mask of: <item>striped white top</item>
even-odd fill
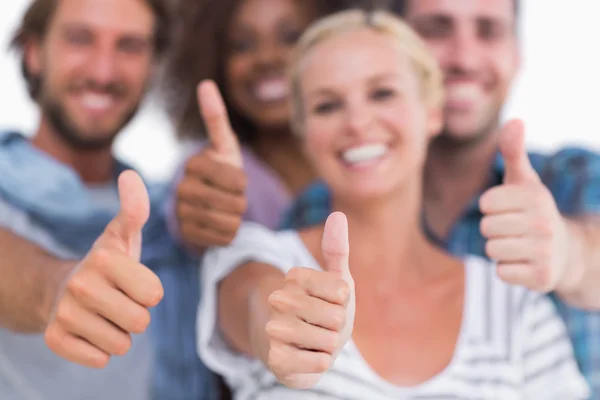
[[[198,315],[198,349],[201,357],[208,367],[225,377],[237,400],[347,399],[354,400],[426,399],[577,400],[589,398],[589,389],[576,364],[565,327],[549,298],[520,287],[508,285],[496,277],[494,267],[489,261],[475,257],[466,258],[465,306],[461,329],[452,360],[442,372],[419,385],[410,387],[399,387],[384,380],[375,373],[364,360],[352,340],[347,343],[333,366],[312,390],[293,390],[281,385],[261,362],[233,351],[224,340],[217,325],[217,290],[219,282],[232,271],[246,261],[255,261],[271,264],[285,273],[295,266],[321,269],[295,231],[274,233],[256,224],[248,223],[243,225],[231,246],[212,250],[205,255],[202,276],[203,293]]]

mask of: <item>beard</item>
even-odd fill
[[[432,140],[431,144],[439,148],[450,150],[457,150],[477,147],[480,143],[485,142],[494,134],[498,128],[500,117],[500,109],[493,114],[494,115],[482,124],[472,133],[468,135],[461,135],[454,132],[445,124],[439,135]]]
[[[138,111],[141,101],[141,97],[130,107],[113,127],[99,131],[93,129],[88,129],[84,132],[84,128],[78,127],[76,123],[69,113],[63,102],[51,93],[43,84],[43,79],[41,82],[43,90],[40,103],[41,109],[46,116],[54,131],[67,145],[76,150],[81,151],[92,151],[101,150],[111,146],[119,133],[131,121]],[[80,87],[75,90],[85,90],[90,89],[98,92],[116,97],[125,96],[127,92],[124,86],[116,83],[110,83],[105,85],[101,85],[91,81],[87,81]]]

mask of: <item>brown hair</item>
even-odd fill
[[[40,89],[40,78],[31,74],[28,69],[25,60],[24,49],[28,41],[32,38],[44,39],[51,21],[57,8],[59,0],[34,0],[26,11],[22,19],[21,24],[17,29],[12,39],[10,46],[20,54],[21,60],[21,68],[22,74],[27,83],[28,91],[32,99],[36,100]],[[166,50],[170,44],[171,30],[171,24],[169,8],[165,0],[145,0],[152,10],[155,17],[154,42],[154,49],[156,57],[162,55]]]
[[[389,5],[388,6],[388,10],[402,17],[404,17],[407,11],[408,3],[409,0],[388,0]],[[516,18],[518,18],[520,13],[520,0],[513,0],[513,10]]]
[[[168,61],[162,83],[165,105],[179,137],[183,138],[200,139],[205,138],[205,130],[199,111],[198,101],[196,95],[196,87],[200,81],[207,79],[214,80],[222,92],[225,85],[225,77],[224,73],[227,49],[227,32],[235,11],[242,0],[181,0],[177,13],[180,23],[176,48]],[[255,134],[255,129],[249,120],[232,107],[227,95],[223,93],[224,99],[232,126],[241,141],[246,142],[252,140]],[[326,15],[344,8],[350,0],[316,0],[312,3],[317,7],[319,16]]]

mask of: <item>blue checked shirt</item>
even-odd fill
[[[553,195],[560,211],[567,216],[587,214],[600,215],[600,155],[578,148],[566,148],[553,155],[544,155],[536,153],[529,154],[533,166]],[[569,307],[555,296],[551,295],[567,325],[574,348],[575,354],[581,370],[592,387],[594,398],[600,398],[600,313],[583,311]],[[478,197],[467,208],[453,227],[447,239],[443,240],[432,234],[424,223],[424,228],[429,237],[439,245],[457,256],[472,254],[485,256],[485,240],[480,231],[479,226],[482,216],[478,206]],[[324,183],[318,182],[309,187],[297,200],[285,217],[282,229],[299,229],[324,222],[331,211],[330,194]],[[499,154],[491,169],[489,187],[501,184],[504,173],[504,164],[502,158]]]

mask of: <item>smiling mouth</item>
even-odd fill
[[[389,147],[388,145],[381,143],[375,144],[368,144],[355,147],[345,150],[342,154],[342,160],[349,165],[353,166],[362,165],[380,160],[388,153]]]
[[[282,77],[278,77],[276,78],[269,78],[260,80],[252,86],[251,91],[254,97],[259,101],[266,103],[278,103],[287,100],[289,91],[287,81]]]
[[[479,102],[480,102],[483,95],[481,87],[475,83],[454,83],[446,86],[446,101],[448,108],[459,110],[468,109]]]
[[[81,92],[77,94],[76,93],[74,97],[81,107],[88,112],[96,114],[103,114],[109,112],[115,108],[117,104],[117,100],[115,96],[111,94],[105,93],[101,93],[86,91]]]

